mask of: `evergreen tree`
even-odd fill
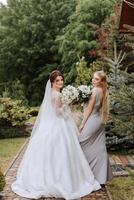
[[[60,36],[57,37],[57,41],[59,44],[59,54],[60,52],[62,58],[61,62],[65,67],[66,71],[69,72],[71,67],[77,62],[77,60],[83,56],[85,57],[86,61],[90,63],[96,59],[98,57],[90,55],[89,52],[96,49],[98,45],[96,40],[96,36],[94,35],[95,29],[95,28],[90,26],[91,22],[99,26],[101,26],[101,25],[105,18],[111,14],[114,1],[104,0],[103,1],[97,0],[94,1],[90,0],[84,0],[86,1],[79,0],[77,5],[76,7],[76,11],[68,18],[70,19],[69,23],[66,27],[64,32],[65,33]]]
[[[117,54],[117,49],[115,45],[114,46],[114,59],[108,58],[104,58],[106,59],[108,63],[110,68],[109,79],[110,100],[110,115],[111,119],[114,124],[114,128],[111,130],[112,136],[114,142],[112,143],[118,143],[122,145],[122,146],[126,143],[128,142],[129,144],[132,142],[132,138],[134,138],[134,125],[133,127],[134,121],[134,91],[133,87],[134,79],[134,73],[129,74],[127,71],[121,70],[122,69],[122,65],[125,54],[126,53],[119,52],[119,54]]]
[[[33,101],[36,100],[36,101],[40,100],[42,95],[44,91],[44,87],[46,79],[50,71],[53,69],[59,68],[60,58],[58,55],[58,48],[55,42],[55,38],[63,32],[63,28],[68,24],[68,18],[72,13],[75,8],[75,0],[70,1],[68,0],[37,0],[39,1],[31,0],[8,0],[6,5],[1,5],[0,8],[0,76],[1,82],[12,81],[17,78],[25,85],[27,98]]]

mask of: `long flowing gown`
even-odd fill
[[[60,96],[59,92],[52,90],[52,103],[55,115],[51,116],[51,121],[44,120],[45,128],[42,123],[38,128],[39,133],[35,134],[31,139],[25,153],[18,170],[17,177],[16,181],[11,186],[13,191],[22,197],[31,198],[37,199],[41,197],[51,197],[69,199],[74,199],[79,198],[99,189],[100,189],[100,184],[96,181],[87,161],[80,146],[78,139],[78,131],[76,126],[68,111],[67,107],[61,104]]]
[[[112,173],[108,156],[106,148],[105,129],[104,123],[103,125],[101,122],[100,114],[101,104],[101,98],[102,92],[101,88],[97,88],[97,87],[93,89],[93,91],[95,95],[95,103],[91,114],[86,122],[86,123],[80,135],[79,136],[79,141],[81,145],[83,151],[85,155],[96,179],[100,184],[104,184],[108,181],[112,179]]]

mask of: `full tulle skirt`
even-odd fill
[[[38,131],[39,132],[32,136],[19,167],[16,180],[11,187],[14,192],[23,197],[37,199],[41,197],[51,197],[69,199],[74,199],[79,198],[99,189],[100,189],[100,184],[96,181],[87,161],[79,144],[77,135],[78,131],[75,125],[71,119],[65,120],[61,118],[57,118],[55,121],[48,123],[48,126],[40,126]]]

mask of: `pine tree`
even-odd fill
[[[113,59],[109,58],[105,58],[105,59],[110,67],[109,82],[110,88],[109,86],[110,94],[110,103],[111,101],[110,108],[110,114],[111,120],[114,124],[114,128],[111,130],[110,134],[112,134],[113,143],[118,143],[122,146],[126,144],[131,145],[132,141],[134,137],[134,125],[133,127],[134,121],[134,91],[133,87],[134,79],[134,73],[129,74],[127,71],[121,70],[122,66],[123,60],[126,54],[120,51],[118,55],[117,56],[117,51],[116,44],[114,44],[114,57]]]
[[[75,12],[69,17],[69,22],[64,31],[64,33],[57,37],[57,42],[59,45],[59,52],[61,55],[61,63],[64,66],[67,73],[71,71],[70,70],[75,64],[79,58],[80,57],[84,56],[86,61],[89,63],[91,63],[96,60],[97,57],[98,59],[98,55],[94,54],[95,53],[98,46],[98,44],[96,40],[95,32],[95,28],[88,25],[91,24],[89,23],[95,24],[100,27],[106,17],[110,15],[113,10],[112,9],[113,3],[114,5],[114,0],[111,1],[107,0],[102,1],[98,0],[93,0],[95,1],[89,0],[78,0],[77,3]]]

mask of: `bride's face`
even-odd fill
[[[53,83],[53,88],[57,89],[58,90],[59,90],[63,87],[64,81],[62,76],[57,76],[54,82]]]

